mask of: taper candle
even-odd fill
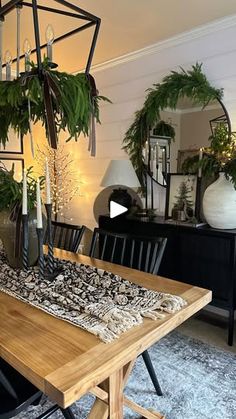
[[[162,172],[165,173],[166,171],[166,151],[164,147],[162,150]]]
[[[50,177],[48,161],[48,160],[46,156],[45,165],[45,179],[46,195],[46,204],[51,204],[51,198],[50,181]]]
[[[149,148],[148,141],[146,141],[145,144],[145,161],[146,165],[148,165],[149,153]]]
[[[199,162],[201,162],[203,155],[203,150],[204,149],[200,148],[199,153]],[[202,167],[199,167],[198,172],[198,177],[201,178],[202,176]]]
[[[43,227],[42,222],[42,214],[41,199],[40,186],[39,177],[37,180],[37,228],[39,229]]]
[[[23,186],[22,203],[22,215],[27,215],[28,211],[27,204],[27,180],[26,169],[24,169],[23,176]]]

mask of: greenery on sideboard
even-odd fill
[[[150,132],[158,123],[161,119],[161,111],[168,109],[176,109],[177,104],[179,99],[186,97],[191,98],[196,103],[204,107],[213,100],[221,100],[223,95],[223,90],[215,88],[210,84],[202,70],[202,64],[197,63],[189,70],[185,70],[181,67],[179,71],[173,71],[168,75],[164,77],[161,83],[155,84],[147,90],[148,93],[142,109],[136,112],[134,121],[126,132],[123,142],[123,148],[128,154],[141,182],[144,171],[144,165],[142,152],[145,142],[149,139]]]
[[[23,181],[18,182],[14,178],[14,164],[9,172],[1,163],[0,170],[0,211],[6,210],[12,213],[17,212],[21,208],[23,188]],[[28,209],[30,210],[35,207],[36,199],[36,195],[37,181],[32,176],[32,166],[27,171],[27,193]],[[40,185],[42,186],[44,182],[44,177],[40,177]]]
[[[80,134],[88,135],[89,131],[91,116],[94,116],[97,122],[100,122],[99,117],[99,102],[102,100],[109,101],[107,98],[97,95],[95,83],[92,77],[81,73],[74,75],[58,71],[51,69],[47,58],[45,58],[42,64],[42,69],[41,73],[32,61],[31,64],[31,71],[24,73],[17,79],[10,81],[0,81],[0,142],[4,147],[8,139],[8,134],[10,127],[23,136],[30,132],[30,125],[29,118],[36,124],[39,120],[45,127],[48,138],[48,125],[47,116],[45,110],[45,85],[48,90],[46,93],[48,95],[51,108],[51,120],[55,121],[55,127],[57,134],[61,131],[68,131],[68,141],[73,137],[76,141]],[[30,101],[30,116],[29,113],[29,105],[28,101]]]
[[[223,123],[219,123],[215,129],[213,134],[209,137],[210,145],[211,146],[202,148],[203,155],[201,160],[198,155],[191,157],[187,158],[183,163],[182,168],[183,172],[188,173],[197,173],[200,167],[202,171],[202,175],[208,178],[217,176],[219,172],[224,172],[226,178],[230,180],[233,184],[236,190],[236,138],[235,133],[229,133],[227,125]]]

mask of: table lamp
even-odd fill
[[[110,204],[110,201],[114,201],[119,204],[129,209],[132,205],[132,198],[124,187],[124,186],[132,188],[137,188],[141,186],[137,176],[130,160],[111,160],[104,175],[100,185],[104,187],[114,186],[116,185],[121,187],[114,189],[109,198],[108,204]]]

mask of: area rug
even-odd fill
[[[137,361],[125,391],[127,396],[145,407],[150,407],[166,415],[166,419],[236,419],[236,355],[216,348],[176,332],[172,332],[152,347],[149,352],[155,367],[164,396],[159,398],[155,392],[141,357]],[[94,400],[92,396],[86,396],[72,406],[76,419],[85,419]],[[18,415],[16,419],[33,419],[49,405],[48,400],[43,407],[31,408],[28,412]],[[124,413],[124,419],[130,419],[138,418],[138,415],[127,409]],[[58,419],[63,417],[61,413],[57,412],[49,418]]]

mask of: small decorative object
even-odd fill
[[[197,202],[197,176],[193,175],[189,175],[179,174],[174,173],[172,174],[168,174],[167,179],[167,186],[165,219],[171,218],[175,220],[180,221],[192,222],[192,218],[196,216]]]
[[[202,150],[202,159],[199,151],[199,156],[186,159],[182,167],[185,172],[197,172],[201,169],[200,173],[204,178],[214,177],[218,179],[206,189],[203,198],[203,213],[206,220],[211,227],[222,229],[229,229],[236,228],[236,142],[235,135],[229,131],[228,127],[224,122],[218,124],[215,128],[213,134],[209,137],[210,143],[210,147],[204,147]]]

